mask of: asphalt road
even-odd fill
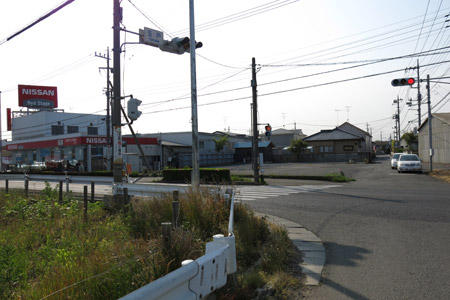
[[[266,172],[282,174],[318,175],[342,169],[346,176],[356,178],[355,182],[345,183],[340,186],[314,192],[293,194],[267,199],[246,202],[257,211],[278,216],[303,225],[321,238],[326,246],[327,258],[320,286],[308,289],[305,296],[309,299],[450,299],[450,184],[436,180],[425,174],[400,174],[390,168],[388,156],[377,158],[374,164],[310,164],[266,165]],[[306,180],[297,184],[307,184]]]

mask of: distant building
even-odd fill
[[[104,115],[68,113],[52,110],[42,110],[36,111],[16,112],[11,121],[12,140],[4,143],[5,155],[2,160],[12,167],[30,166],[40,163],[59,163],[63,165],[66,161],[77,162],[80,170],[87,171],[107,170],[107,160],[108,146],[106,134],[106,124]],[[140,140],[141,145],[157,145],[157,139]],[[123,137],[123,143],[130,145],[135,144],[134,138]],[[125,148],[121,151],[125,152]]]
[[[295,140],[300,139],[304,139],[306,136],[302,131],[301,129],[290,129],[281,128],[273,130],[272,131],[270,139],[270,140],[276,148],[282,149],[290,146],[292,141]]]
[[[370,134],[359,128],[347,122],[346,122],[341,125],[333,129],[327,130],[322,130],[315,134],[309,136],[303,139],[311,148],[311,154],[305,155],[304,159],[309,159],[313,161],[347,161],[351,160],[360,161],[371,161],[372,143],[372,138]]]
[[[235,161],[241,163],[251,163],[252,151],[252,142],[241,142],[233,144],[233,148],[235,149]],[[272,142],[268,141],[258,141],[258,147],[259,153],[263,153],[263,162],[273,162],[272,154],[272,150],[274,146]]]

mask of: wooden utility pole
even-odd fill
[[[122,13],[120,5],[120,0],[114,0],[113,35],[113,61],[114,65],[113,80],[113,97],[112,114],[113,136],[114,153],[113,170],[114,183],[117,184],[122,183],[122,167],[123,169],[121,134],[121,101],[120,90],[121,86],[120,77],[121,72],[120,61],[121,46],[120,43],[120,25],[122,18]]]
[[[111,120],[110,115],[111,93],[111,89],[112,85],[110,81],[110,73],[111,69],[110,67],[110,63],[109,46],[107,49],[107,54],[105,55],[99,55],[98,56],[96,52],[94,56],[106,59],[107,63],[107,67],[101,67],[98,69],[106,69],[107,73],[107,80],[106,85],[107,83],[106,92],[107,99],[106,108],[107,106],[106,112],[107,110],[106,119],[106,126],[107,148],[107,154],[106,152],[107,160],[107,171],[111,171],[112,167],[111,152],[112,147],[111,134]]]
[[[431,76],[427,75],[427,94],[428,98],[427,102],[428,108],[428,120],[429,146],[429,171],[432,172],[433,170],[433,161],[432,163],[433,156],[432,137],[432,123],[431,104],[431,97],[430,88],[431,90],[430,83],[430,77]]]
[[[252,91],[252,126],[253,130],[252,147],[252,163],[254,174],[254,182],[259,184],[259,165],[258,161],[259,157],[258,141],[258,137],[259,133],[258,134],[257,103],[257,90],[256,69],[256,65],[255,58],[252,58],[252,79],[251,83]]]

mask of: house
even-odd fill
[[[306,137],[306,136],[302,131],[301,129],[290,129],[281,128],[273,130],[272,130],[270,138],[270,140],[273,144],[275,148],[282,149],[290,146],[292,141],[293,140],[302,139]]]
[[[372,145],[372,138],[370,134],[347,122],[346,122],[341,125],[333,129],[327,130],[322,130],[315,134],[309,136],[303,139],[312,148],[311,154],[305,155],[304,159],[307,159],[313,161],[347,161],[351,160],[360,161],[371,161]]]
[[[442,163],[446,164],[450,163],[450,113],[433,113],[431,122],[432,126],[432,138],[433,158],[433,162],[438,163]],[[429,162],[430,155],[429,130],[429,123],[427,118],[420,126],[418,129],[418,142],[419,148],[418,150],[420,159],[424,162]]]

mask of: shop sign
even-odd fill
[[[65,146],[78,145],[79,143],[79,138],[67,138],[65,139],[64,140],[64,144]]]
[[[18,92],[19,106],[23,107],[42,108],[57,108],[57,87],[42,86],[26,85],[18,85]]]
[[[107,140],[106,137],[86,137],[86,144],[107,144]]]

